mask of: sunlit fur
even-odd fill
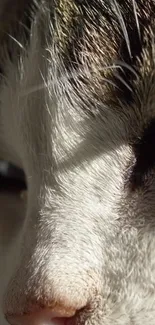
[[[83,0],[39,1],[14,1],[14,9],[10,9],[11,0],[3,0],[0,6],[0,37],[1,41],[0,54],[1,79],[0,90],[0,157],[12,162],[24,170],[28,185],[28,201],[26,214],[24,220],[14,225],[7,241],[2,238],[0,242],[0,302],[1,306],[0,325],[6,325],[4,314],[20,314],[32,311],[34,302],[43,306],[59,304],[65,304],[67,308],[79,309],[76,319],[71,321],[73,325],[155,325],[155,188],[154,165],[144,170],[138,151],[142,148],[143,135],[155,116],[154,26],[155,20],[155,4],[153,0],[106,0],[87,1]],[[135,168],[138,160],[140,177]],[[25,20],[23,13],[27,13],[29,20]]]

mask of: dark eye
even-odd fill
[[[1,161],[0,159],[0,191],[5,191],[3,190],[12,191],[21,191],[26,189],[26,182],[24,172],[20,169],[7,162]]]
[[[133,168],[132,174],[130,180],[133,188],[135,188],[140,187],[143,183],[144,178],[149,171],[155,166],[155,119],[149,123],[149,124],[144,130],[144,131],[140,139],[133,147],[134,152],[136,160],[136,162]]]

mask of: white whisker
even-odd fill
[[[122,27],[122,32],[123,32],[127,47],[130,57],[132,57],[130,45],[130,42],[126,26],[124,20],[124,19],[121,12],[118,4],[116,0],[112,0],[115,8],[115,11],[117,15],[118,19],[120,23],[121,29]]]
[[[121,61],[116,61],[116,67],[117,65],[120,66],[124,67],[131,71],[135,76],[137,79],[138,75],[136,71],[134,70],[136,69],[132,69],[134,68],[125,62]]]
[[[108,83],[118,89],[119,88],[115,83],[110,80],[106,78],[103,78],[102,80]]]
[[[124,86],[132,92],[133,92],[132,88],[128,85],[126,81],[119,75],[115,75],[116,78],[122,82],[123,85],[124,83]]]
[[[47,85],[43,83],[44,84],[41,84],[36,86],[30,87],[32,88],[27,89],[20,94],[20,98],[21,97],[27,96],[38,91],[46,88],[47,86]]]
[[[8,35],[20,48],[25,51],[25,49],[23,45],[15,38],[11,35],[9,33]]]
[[[141,36],[139,23],[137,11],[136,6],[136,1],[134,0],[132,0],[133,4],[133,9],[135,17],[137,28],[138,33],[140,40],[141,38]]]
[[[127,69],[132,72],[135,77],[138,78],[138,74],[137,73],[132,67],[133,66],[131,66],[126,63],[122,61],[116,61],[116,64],[111,65],[103,67],[103,70],[109,70],[107,69],[112,70],[119,70],[123,71],[124,70],[123,67]]]

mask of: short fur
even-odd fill
[[[7,240],[1,239],[0,285],[1,289],[0,300],[1,305],[0,324],[5,325],[4,315],[29,313],[38,306],[42,307],[66,304],[66,308],[78,310],[76,316],[68,321],[70,325],[154,325],[155,321],[155,174],[154,134],[155,130],[155,0],[39,0],[19,1],[3,0],[0,6],[0,59],[1,74],[0,95],[0,156],[24,169],[28,186],[28,201],[25,219],[15,225]]]

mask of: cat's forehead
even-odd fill
[[[31,28],[36,16],[40,18],[40,33],[45,34],[45,39],[49,41],[44,47],[54,47],[59,62],[60,70],[74,71],[73,77],[79,75],[76,81],[83,84],[83,89],[91,89],[92,96],[96,97],[99,101],[108,104],[117,105],[120,101],[126,104],[131,105],[135,98],[146,97],[146,93],[143,89],[148,87],[150,82],[154,67],[154,37],[155,15],[155,2],[152,0],[145,1],[145,0],[132,1],[128,0],[93,0],[91,1],[81,0],[41,1],[43,0],[16,1],[6,0],[0,8],[0,37],[1,43],[0,56],[2,56],[3,48],[7,46],[10,57],[14,56],[14,59],[19,56],[12,53],[21,53],[20,45],[29,52],[29,40],[31,33]]]
[[[155,2],[152,0],[147,1],[141,0],[135,1],[125,0],[112,0],[108,1],[104,0],[93,1],[79,0],[64,0],[52,2],[50,6],[53,31],[53,37],[54,43],[57,48],[62,65],[68,70],[78,70],[82,73],[81,78],[85,79],[85,85],[95,89],[94,92],[99,100],[104,101],[109,104],[109,100],[117,99],[122,102],[131,105],[135,98],[139,99],[146,96],[146,89],[150,82],[150,77],[154,68],[154,46],[155,6]],[[83,66],[87,66],[91,77],[89,78],[87,73],[82,72]]]

